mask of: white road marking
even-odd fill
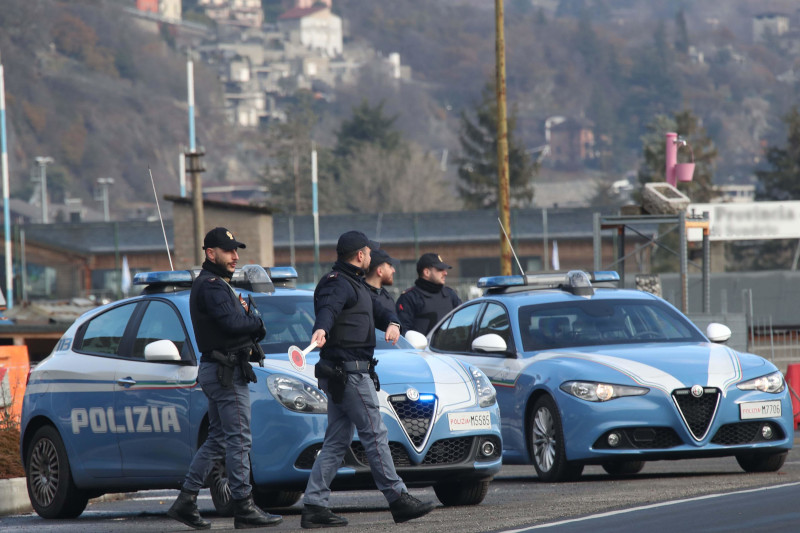
[[[500,533],[520,533],[530,531],[536,529],[542,529],[567,524],[614,516],[638,511],[659,508],[684,503],[711,499],[733,495],[743,494],[789,487],[800,486],[800,481],[791,483],[773,486],[757,488],[732,492],[713,494],[671,501],[608,512],[591,515],[584,517],[543,524],[512,530],[504,530]]]

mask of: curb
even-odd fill
[[[26,483],[26,478],[22,477],[20,478],[4,479],[0,481],[0,516],[33,511],[28,495]]]

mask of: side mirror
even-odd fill
[[[180,354],[176,345],[170,340],[157,340],[146,345],[144,351],[145,359],[148,361],[181,361]]]
[[[497,334],[492,333],[488,334],[482,335],[473,340],[472,345],[472,351],[493,353],[500,352],[507,352],[507,345],[503,338]]]
[[[408,330],[404,336],[407,341],[417,350],[424,350],[428,345],[426,336],[419,332],[412,330]]]
[[[717,343],[723,343],[730,339],[732,333],[729,327],[725,325],[718,323],[711,323],[707,325],[706,334],[710,341]]]

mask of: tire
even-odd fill
[[[464,481],[452,483],[439,483],[433,486],[436,495],[440,502],[445,506],[457,506],[478,505],[483,501],[488,491],[490,480],[480,480],[478,481]]]
[[[531,458],[540,480],[544,482],[559,482],[577,479],[583,471],[583,464],[566,460],[565,446],[562,425],[559,412],[555,402],[548,394],[537,399],[534,405],[529,433]]]
[[[744,454],[736,455],[736,459],[741,468],[747,472],[773,472],[779,470],[783,465],[789,452],[780,452],[771,454]]]
[[[632,461],[613,461],[602,464],[602,468],[609,474],[613,476],[618,476],[633,475],[638,473],[644,468],[645,461],[630,460]]]
[[[258,507],[264,509],[289,507],[293,505],[299,500],[302,495],[302,491],[259,490],[254,489],[253,494],[254,501]]]
[[[213,504],[218,514],[223,517],[231,517],[234,513],[234,503],[228,483],[224,460],[216,463],[206,479],[206,484],[209,488]]]
[[[88,504],[88,493],[77,488],[73,480],[66,450],[58,431],[52,426],[46,425],[36,431],[26,454],[25,465],[28,495],[33,508],[41,517],[49,519],[66,519],[79,517]]]

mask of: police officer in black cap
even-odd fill
[[[371,256],[370,265],[365,277],[367,286],[381,305],[394,314],[396,306],[394,299],[384,287],[393,285],[395,272],[394,261],[387,252],[381,249],[371,250]],[[401,333],[403,333],[402,326]]]
[[[439,254],[431,253],[424,253],[418,261],[416,268],[419,277],[415,280],[415,285],[402,293],[397,300],[397,314],[404,332],[413,330],[427,335],[434,325],[450,311],[462,303],[453,289],[445,286],[447,271],[453,267],[443,262]]]
[[[372,296],[364,281],[364,271],[370,267],[371,250],[377,250],[380,246],[369,239],[362,232],[350,231],[340,235],[337,246],[337,260],[332,270],[323,276],[315,289],[314,300],[316,319],[311,340],[320,346],[320,360],[314,369],[321,388],[328,395],[327,428],[322,448],[314,464],[305,492],[301,523],[302,528],[342,527],[348,524],[347,519],[333,514],[329,507],[330,486],[351,443],[355,428],[365,449],[375,483],[387,499],[394,521],[400,523],[422,516],[433,509],[433,503],[423,503],[408,494],[406,486],[396,472],[388,444],[387,431],[382,419],[376,389],[380,386],[374,375],[375,326],[385,331],[385,339],[395,344],[400,334],[395,313],[381,306]]]
[[[215,463],[224,459],[229,487],[234,501],[234,525],[236,529],[272,526],[282,522],[282,517],[265,513],[254,504],[250,482],[250,466],[249,453],[252,441],[250,427],[251,408],[248,383],[257,381],[250,360],[261,355],[255,344],[265,336],[266,329],[256,310],[235,293],[229,284],[239,258],[237,249],[246,247],[227,228],[217,227],[208,232],[204,240],[205,259],[201,272],[192,285],[190,297],[190,313],[198,347],[202,354],[198,374],[198,382],[208,399],[209,426],[207,439],[196,452],[177,499],[168,511],[168,516],[196,529],[210,529],[211,523],[201,518],[196,505],[197,494]]]

